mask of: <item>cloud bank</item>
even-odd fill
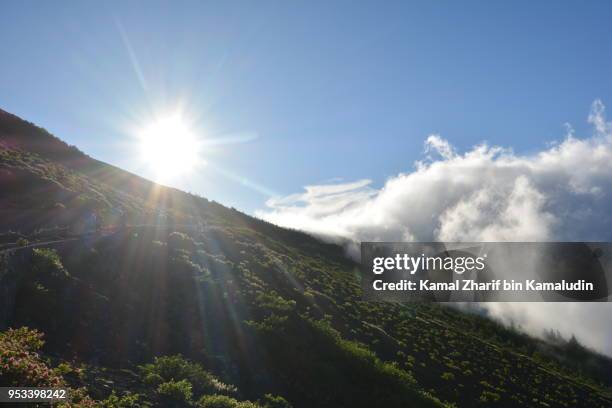
[[[586,138],[577,138],[570,127],[565,138],[532,155],[517,155],[509,148],[482,144],[460,154],[449,142],[438,135],[430,135],[425,141],[422,161],[415,162],[414,170],[389,178],[381,189],[374,188],[370,179],[347,183],[306,186],[304,192],[267,201],[267,208],[256,212],[258,217],[282,226],[295,228],[327,237],[338,237],[357,241],[612,241],[612,123],[606,121],[604,104],[595,100],[588,118],[594,132]],[[588,345],[612,356],[612,328],[607,327],[612,306],[605,304],[492,304],[486,306],[491,314],[537,333],[548,328],[558,329],[567,336],[574,334]]]

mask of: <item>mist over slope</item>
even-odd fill
[[[610,406],[612,361],[569,339],[553,335],[546,343],[474,314],[469,314],[438,305],[362,302],[358,264],[345,256],[342,246],[325,243],[299,231],[281,228],[194,195],[164,187],[86,156],[43,130],[12,115],[0,111],[0,331],[0,359],[23,355],[44,374],[37,384],[48,385],[61,380],[107,406],[119,406],[115,398],[135,398],[145,406],[213,406],[211,400],[233,407],[369,407],[442,406],[449,402],[460,407],[485,406]],[[0,369],[0,385],[12,385],[32,375],[19,363],[8,370]],[[44,332],[46,342],[42,350],[36,334],[6,330],[24,326]],[[92,212],[98,215],[99,229],[87,224]]]
[[[268,208],[257,212],[257,216],[276,224],[326,236],[338,236],[356,241],[446,241],[450,242],[505,241],[612,241],[612,124],[606,121],[604,103],[595,100],[588,116],[594,134],[585,138],[578,138],[570,126],[565,138],[534,154],[518,155],[510,148],[481,144],[464,153],[458,152],[449,142],[437,134],[426,138],[423,160],[416,163],[414,170],[389,178],[381,189],[372,188],[370,179],[342,184],[306,186],[304,193],[267,201]],[[582,342],[612,356],[612,329],[609,324],[610,306],[606,304],[482,304],[489,312],[509,324],[519,325],[538,336],[553,327],[568,337],[575,334]]]

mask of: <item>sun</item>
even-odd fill
[[[180,115],[171,115],[159,118],[143,128],[139,135],[139,143],[141,160],[155,175],[157,181],[165,181],[170,180],[180,175],[186,175],[193,171],[200,162],[200,144],[192,129]]]

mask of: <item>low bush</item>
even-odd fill
[[[280,396],[275,396],[271,394],[266,394],[258,403],[264,408],[292,408],[292,406],[287,400]]]
[[[230,394],[236,391],[236,387],[224,383],[210,373],[204,370],[202,366],[197,363],[188,360],[179,355],[156,357],[152,363],[141,366],[141,376],[144,382],[152,386],[158,386],[164,382],[185,380],[191,384],[195,395],[219,393],[226,394]]]
[[[64,267],[58,254],[54,249],[46,248],[35,248],[32,253],[31,265],[31,269],[34,274],[40,276],[48,276],[55,279],[60,279],[69,277],[68,273]]]
[[[258,408],[258,405],[249,401],[239,401],[234,398],[229,397],[224,395],[208,395],[203,397],[197,402],[196,406],[199,408]]]
[[[102,407],[107,408],[138,408],[142,405],[140,403],[141,395],[136,393],[127,392],[121,396],[117,395],[114,390],[113,390],[110,396],[101,402]]]
[[[192,385],[189,381],[182,379],[184,380],[176,381],[172,380],[159,384],[156,391],[164,405],[165,406],[185,406],[189,405],[193,394]]]
[[[42,333],[23,327],[18,329],[10,329],[0,334],[0,386],[30,386],[43,387],[47,386],[58,387],[63,384],[62,377],[53,370],[48,367],[40,357],[37,351],[41,348],[44,343]]]
[[[193,250],[195,246],[193,239],[188,235],[184,233],[178,232],[173,232],[169,234],[167,242],[169,248],[176,250],[181,249],[189,251]]]

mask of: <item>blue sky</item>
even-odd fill
[[[249,212],[262,207],[270,195],[285,195],[300,191],[302,186],[339,178],[348,181],[370,177],[376,186],[400,172],[410,171],[423,152],[423,142],[429,134],[439,133],[462,151],[484,140],[513,148],[520,153],[538,152],[547,142],[564,137],[564,123],[570,122],[580,135],[587,133],[586,116],[595,98],[611,104],[612,42],[610,2],[433,2],[254,2],[151,2],[62,2],[4,1],[0,7],[0,37],[3,43],[0,61],[0,107],[34,122],[95,157],[148,176],[136,163],[133,150],[126,145],[133,123],[145,125],[152,112],[163,112],[181,104],[193,115],[204,137],[246,141],[219,145],[204,158],[210,165],[169,183]]]

